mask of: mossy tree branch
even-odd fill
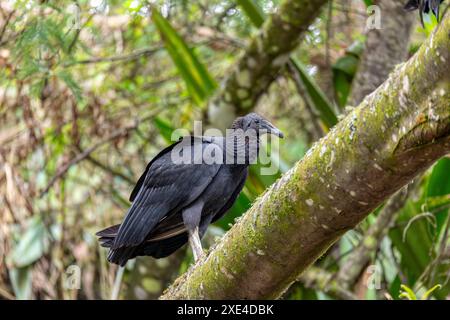
[[[266,92],[269,86],[279,73],[282,67],[288,62],[290,54],[298,45],[308,29],[320,12],[320,9],[328,0],[285,0],[280,6],[279,10],[268,18],[259,33],[252,38],[245,52],[236,64],[235,68],[227,78],[218,94],[210,101],[208,108],[208,119],[215,127],[223,129],[227,128],[235,118],[237,114],[247,113],[256,103],[259,97]]]
[[[210,252],[172,285],[161,298],[166,299],[278,298],[300,274],[317,259],[348,230],[353,228],[381,203],[450,151],[450,18],[448,13],[436,31],[412,59],[395,70],[389,79],[334,128],[308,152],[306,156],[268,190]]]

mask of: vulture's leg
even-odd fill
[[[182,214],[184,223],[187,228],[189,236],[189,243],[192,249],[195,261],[199,259],[203,253],[202,247],[199,234],[199,227],[203,206],[203,201],[196,201],[193,205],[183,210]]]
[[[195,262],[196,261],[202,256],[203,252],[202,246],[199,235],[198,228],[197,226],[192,233],[190,229],[189,232],[189,242],[193,252],[194,258]]]

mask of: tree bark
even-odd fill
[[[353,228],[375,208],[435,162],[450,151],[450,19],[448,13],[436,31],[411,60],[396,69],[387,81],[364,101],[309,151],[307,155],[270,188],[223,238],[218,245],[172,285],[161,298],[166,299],[235,299],[278,298],[300,274],[348,230]]]
[[[407,58],[410,38],[414,20],[416,17],[416,12],[405,12],[404,8],[405,0],[379,0],[375,2],[381,10],[381,29],[373,29],[368,32],[365,44],[365,50],[361,59],[356,76],[352,84],[352,90],[349,101],[350,105],[356,106],[369,94],[373,92],[376,88],[386,80],[389,74],[394,68],[398,64],[402,62]]]
[[[320,12],[320,9],[328,0],[285,0],[281,5],[277,13],[273,14],[265,23],[258,35],[252,38],[245,52],[230,75],[225,81],[222,88],[209,104],[208,109],[208,118],[211,124],[220,129],[228,128],[238,114],[243,114],[253,107],[261,95],[266,91],[281,69],[287,62],[292,51],[297,47],[308,28]]]

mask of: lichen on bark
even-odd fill
[[[438,28],[412,59],[395,69],[387,81],[371,94],[352,112],[311,148],[308,154],[262,195],[242,218],[221,240],[214,248],[166,291],[161,299],[235,299],[278,298],[300,274],[348,230],[355,226],[385,200],[444,155],[450,152],[450,17],[448,13]]]

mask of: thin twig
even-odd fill
[[[76,61],[64,64],[64,67],[71,67],[75,65],[82,64],[90,64],[106,62],[129,61],[137,59],[143,56],[150,56],[163,49],[163,47],[157,47],[155,48],[147,48],[135,51],[129,54],[120,55],[109,57],[97,57],[89,59],[81,60]]]
[[[128,176],[102,163],[90,155],[88,155],[87,158],[88,162],[89,161],[96,166],[102,169],[102,170],[112,174],[113,175],[119,177],[130,184],[130,185],[134,185],[136,182],[135,180]]]
[[[3,37],[7,28],[12,17],[16,11],[14,10],[9,13],[1,30],[0,31],[0,42],[2,42]]]
[[[157,108],[141,119],[136,119],[134,124],[125,127],[117,130],[108,136],[104,138],[98,142],[77,155],[76,157],[59,168],[55,176],[54,175],[47,185],[41,192],[39,197],[42,198],[52,187],[58,180],[64,176],[71,167],[86,159],[96,150],[100,147],[120,137],[124,136],[130,132],[135,130],[143,123],[151,119],[160,112],[160,108]]]

